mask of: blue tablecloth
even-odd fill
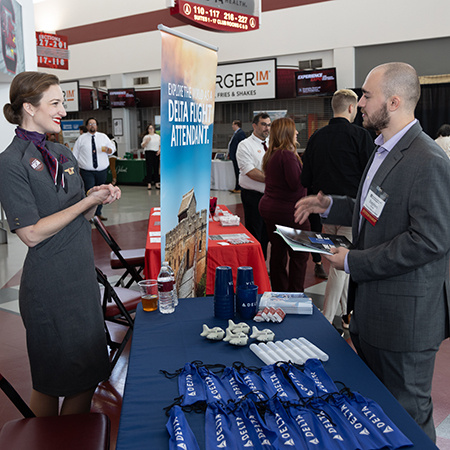
[[[200,336],[202,325],[227,327],[227,321],[213,318],[213,297],[193,299],[182,299],[174,314],[163,315],[158,312],[147,313],[138,305],[122,408],[117,445],[117,450],[168,449],[168,434],[165,427],[167,419],[162,408],[170,405],[178,395],[177,378],[168,379],[158,371],[162,369],[172,372],[183,367],[185,363],[199,360],[209,364],[219,363],[229,365],[238,360],[249,366],[264,366],[263,362],[246,347],[235,347],[223,341],[218,342],[210,341]],[[247,322],[251,325],[257,325],[259,329],[270,328],[275,332],[275,341],[299,337],[304,337],[327,353],[331,357],[323,366],[333,380],[343,382],[348,387],[376,401],[403,432],[415,445],[411,448],[423,450],[437,448],[422,431],[388,391],[341,337],[315,307],[312,316],[288,315],[281,324]],[[185,413],[201,449],[204,449],[204,414]]]

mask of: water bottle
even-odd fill
[[[168,262],[164,262],[163,264],[167,264],[167,267],[172,277],[173,281],[173,288],[172,292],[173,298],[174,306],[175,308],[178,304],[177,286],[175,280],[175,274],[172,268],[169,266]]]
[[[169,314],[174,312],[173,289],[174,282],[171,274],[168,268],[169,267],[167,262],[164,262],[162,266],[159,274],[157,278],[158,285],[159,305],[159,311],[164,314]]]

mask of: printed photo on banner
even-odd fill
[[[197,297],[205,294],[206,282],[206,263],[212,144],[213,133],[215,88],[217,59],[217,51],[210,46],[191,41],[189,37],[173,33],[168,29],[161,31],[162,41],[161,88],[161,261],[167,260],[175,272],[179,297]]]

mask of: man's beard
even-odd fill
[[[363,121],[363,125],[366,129],[371,130],[378,134],[384,129],[387,128],[390,122],[390,118],[386,104],[384,104],[380,109],[373,114],[372,118],[369,118],[366,114]]]

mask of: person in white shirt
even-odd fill
[[[439,129],[437,133],[437,137],[435,141],[445,152],[450,158],[450,125],[448,124],[443,124]]]
[[[245,225],[249,232],[260,242],[265,259],[267,255],[268,238],[265,223],[259,212],[259,202],[264,193],[265,185],[265,177],[262,171],[262,160],[267,148],[267,139],[269,135],[271,121],[268,113],[259,113],[254,118],[252,124],[253,128],[253,132],[248,138],[243,140],[239,143],[236,156],[240,172],[239,179],[239,184],[241,188],[241,198],[244,209]]]
[[[86,126],[89,132],[81,134],[75,143],[73,153],[78,162],[80,169],[80,174],[83,180],[86,192],[95,186],[99,186],[106,183],[107,174],[109,166],[109,156],[115,152],[115,146],[107,136],[106,134],[97,131],[98,123],[96,118],[92,117],[86,120]],[[99,205],[95,214],[102,220],[108,220],[101,214],[103,205]]]
[[[154,183],[156,189],[160,189],[159,167],[160,165],[160,135],[156,134],[154,127],[151,123],[147,127],[147,133],[144,137],[142,141],[141,146],[145,151],[146,169],[146,176],[145,180],[148,185],[148,189],[151,190]]]

